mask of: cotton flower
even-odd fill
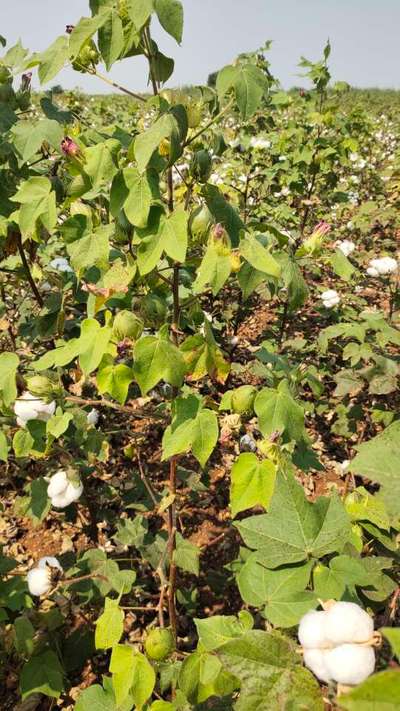
[[[14,407],[14,411],[17,417],[17,424],[21,427],[25,427],[27,422],[31,420],[35,420],[48,421],[54,413],[56,409],[56,404],[54,400],[48,404],[38,397],[26,390],[15,402]]]
[[[100,416],[98,411],[94,408],[87,414],[87,423],[90,425],[96,426],[98,422]]]
[[[49,266],[61,272],[68,272],[73,273],[73,270],[66,259],[62,257],[57,257],[50,262]]]
[[[30,594],[36,596],[40,596],[48,593],[53,586],[53,578],[54,574],[59,574],[63,572],[63,570],[58,560],[54,557],[47,556],[39,559],[37,566],[29,571],[27,575],[27,583]]]
[[[336,290],[327,290],[321,294],[321,297],[324,307],[328,309],[332,308],[340,303],[341,299],[339,295]]]
[[[372,259],[369,263],[369,266],[366,271],[370,276],[374,277],[383,276],[396,272],[398,268],[398,263],[395,258],[389,257],[383,257],[381,258]]]
[[[336,246],[346,257],[350,255],[355,249],[355,243],[350,240],[344,239],[346,240],[340,240],[336,242]]]
[[[71,480],[66,471],[62,470],[58,470],[50,479],[47,490],[47,494],[50,499],[53,506],[57,508],[65,508],[75,501],[79,499],[83,491],[83,486],[79,478],[76,482]]]

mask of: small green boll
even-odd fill
[[[127,310],[122,310],[115,316],[113,327],[113,334],[119,342],[127,338],[135,341],[139,338],[143,331],[144,325],[142,320],[135,314]]]
[[[145,642],[145,650],[148,657],[155,661],[164,661],[175,649],[175,641],[171,630],[166,628],[159,628],[151,630]]]

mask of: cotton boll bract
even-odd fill
[[[366,642],[372,638],[374,629],[374,623],[372,618],[361,607],[354,603],[350,602],[337,602],[326,612],[326,635],[332,645],[339,645],[347,643],[359,643]]]
[[[301,644],[304,649],[312,649],[316,648],[321,649],[328,647],[329,643],[326,631],[326,626],[327,612],[312,610],[308,612],[301,618],[298,631],[298,637]]]
[[[341,684],[354,686],[359,684],[374,672],[375,664],[375,653],[372,647],[355,644],[343,644],[325,652],[324,659],[329,676],[336,682]]]
[[[305,666],[312,671],[315,676],[321,681],[328,683],[333,680],[332,679],[326,663],[326,656],[327,650],[321,649],[305,649],[304,652],[303,658]]]

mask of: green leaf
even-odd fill
[[[269,513],[250,517],[234,524],[239,530],[247,546],[258,551],[258,560],[267,567],[272,568],[291,563],[301,562],[312,556],[318,558],[332,552],[342,550],[350,535],[350,521],[339,498],[335,494],[328,498],[320,497],[313,503],[307,501],[303,488],[292,475],[285,476],[279,471],[276,481],[275,490],[270,504]]]
[[[400,628],[394,628],[384,627],[379,630],[388,640],[394,653],[400,662]]]
[[[39,62],[39,67],[38,74],[40,82],[42,85],[52,80],[61,70],[69,57],[69,41],[67,36],[64,35],[57,38],[46,50],[35,57]]]
[[[53,698],[58,698],[63,690],[64,686],[63,681],[63,671],[57,656],[53,651],[49,650],[31,658],[24,666],[21,673],[20,682],[22,697],[24,699],[34,693],[40,693]]]
[[[124,45],[124,35],[122,22],[117,11],[116,10],[112,10],[111,14],[99,31],[98,41],[99,49],[104,60],[107,71],[109,71],[114,62],[120,58]]]
[[[239,637],[245,632],[246,628],[235,615],[230,616],[215,615],[204,619],[195,618],[194,620],[199,638],[199,641],[206,651],[214,651],[221,647],[227,642],[233,638]]]
[[[390,526],[390,520],[384,502],[375,496],[371,494],[363,487],[357,487],[345,498],[345,509],[353,521],[369,521],[378,527],[389,532]]]
[[[81,238],[67,245],[67,251],[71,259],[71,263],[75,271],[79,274],[85,269],[93,266],[104,267],[108,266],[108,260],[110,248],[109,239],[113,230],[112,225],[103,225],[92,231]]]
[[[161,238],[163,243],[164,249],[169,257],[174,260],[181,263],[185,262],[188,241],[187,224],[188,220],[187,213],[183,210],[177,210],[168,216],[162,223]]]
[[[264,388],[257,394],[254,405],[254,408],[259,420],[259,426],[262,433],[266,438],[274,432],[278,432],[282,435],[285,442],[290,441],[294,441],[298,442],[303,439],[305,434],[304,425],[304,409],[293,398],[286,381],[284,379],[277,389],[269,388]]]
[[[330,259],[332,267],[335,273],[341,278],[346,281],[350,281],[356,269],[352,264],[348,258],[344,255],[340,249],[337,249],[331,257]]]
[[[155,0],[155,9],[160,23],[167,33],[169,34],[180,44],[182,40],[183,26],[183,7],[180,0]]]
[[[243,64],[235,66],[227,66],[220,71],[217,78],[217,90],[221,99],[230,88],[234,87],[236,100],[242,119],[246,120],[251,117],[260,106],[262,98],[268,88],[268,81],[265,73],[258,67],[252,64]]]
[[[225,256],[219,254],[215,243],[211,241],[208,245],[202,261],[197,271],[197,276],[193,286],[194,292],[199,293],[209,284],[212,290],[213,295],[216,296],[229,277],[231,272],[231,260],[229,254]]]
[[[230,504],[233,518],[241,511],[251,508],[256,505],[260,505],[267,509],[269,505],[274,489],[276,473],[276,466],[271,462],[266,460],[260,461],[254,453],[242,453],[233,466],[231,473]]]
[[[257,270],[279,279],[281,273],[281,269],[278,263],[270,253],[254,236],[246,235],[240,242],[239,250],[242,255],[251,266]]]
[[[174,386],[180,386],[182,382],[185,370],[183,358],[177,347],[169,340],[168,333],[165,328],[156,336],[145,336],[141,338],[136,342],[134,350],[134,374],[143,395],[153,388],[161,379]]]
[[[177,566],[183,570],[198,576],[199,574],[199,563],[200,549],[188,540],[183,538],[183,537],[178,531],[176,534],[176,549],[174,553],[174,560]]]
[[[69,40],[69,53],[70,59],[76,58],[85,43],[92,38],[99,28],[103,26],[108,21],[112,11],[111,8],[106,7],[98,14],[90,18],[81,18],[70,35]]]
[[[308,585],[312,567],[312,561],[302,565],[294,565],[282,567],[277,570],[270,570],[260,564],[257,559],[257,553],[252,553],[241,568],[237,577],[240,594],[245,602],[259,608],[265,605],[275,605],[275,619],[277,619],[278,606],[281,600],[285,600],[285,596],[292,596],[296,593],[303,592]],[[273,623],[279,626],[285,626],[287,614],[284,619],[279,615],[279,620]],[[264,613],[269,619],[268,607]],[[310,604],[310,609],[314,605]]]
[[[151,205],[153,201],[153,195],[157,196],[156,187],[152,174],[148,171],[141,173],[134,167],[124,168],[123,177],[126,185],[127,195],[123,203],[124,210],[129,221],[136,227],[145,227],[147,224]]]
[[[259,630],[252,630],[245,633],[241,638],[231,640],[218,650],[217,654],[224,667],[241,680],[241,690],[239,699],[234,706],[237,711],[270,711],[274,709],[292,709],[296,711],[303,709],[311,709],[315,711],[323,711],[324,704],[318,683],[310,672],[301,666],[301,662],[292,642],[274,633],[269,633]]]
[[[146,131],[138,135],[135,140],[134,147],[134,153],[137,163],[139,171],[143,172],[148,164],[153,154],[158,148],[160,143],[163,139],[168,138],[173,142],[179,142],[180,138],[177,121],[171,113],[163,115]]]
[[[130,18],[138,32],[143,27],[151,15],[153,11],[153,0],[127,0],[127,10]]]
[[[100,368],[97,374],[97,384],[100,394],[107,393],[121,404],[125,403],[128,394],[129,386],[134,378],[134,372],[131,368],[123,364],[114,365],[113,363]]]
[[[314,590],[318,597],[324,599],[341,599],[347,587],[373,585],[373,576],[368,573],[360,560],[356,558],[344,555],[334,557],[329,563],[329,566],[319,565],[314,569],[313,578],[313,584]]]
[[[56,223],[57,215],[55,209],[55,194],[52,190],[52,185],[49,179],[45,177],[34,176],[23,182],[15,195],[10,198],[10,201],[20,203],[18,222],[23,236],[31,236],[35,229],[37,220],[41,218],[43,223],[50,232]]]
[[[400,672],[397,670],[387,670],[373,675],[346,695],[339,695],[338,702],[340,707],[349,711],[398,711],[399,707],[400,691]]]
[[[96,622],[95,643],[96,649],[108,649],[118,643],[123,633],[123,628],[124,614],[118,605],[118,601],[110,598],[105,598],[105,610]]]
[[[264,611],[264,616],[268,619],[270,623],[276,627],[290,628],[298,624],[303,615],[310,610],[316,608],[319,603],[317,596],[312,591],[302,591],[291,593],[284,591],[280,597],[271,601],[266,607]]]
[[[0,430],[0,461],[7,462],[8,458],[8,452],[9,450],[7,438],[4,432]]]
[[[10,404],[14,402],[17,396],[16,379],[16,375],[19,364],[19,358],[17,354],[9,352],[0,353],[0,390],[1,402],[7,408]]]
[[[222,224],[231,239],[232,247],[236,248],[239,244],[239,231],[246,228],[240,217],[238,212],[225,198],[222,192],[214,185],[206,184],[202,190],[203,197],[205,198],[207,205],[216,222]]]
[[[400,459],[400,421],[395,421],[380,434],[371,440],[356,447],[358,453],[349,466],[350,470],[360,476],[367,478],[382,485],[382,495],[389,513],[395,515],[400,514],[400,480],[398,463]]]
[[[60,153],[60,145],[64,135],[63,127],[57,121],[46,118],[34,124],[30,121],[20,121],[12,130],[12,134],[14,138],[14,144],[24,163],[28,161],[38,153],[44,141],[46,141],[56,150]]]
[[[73,414],[66,412],[59,415],[54,415],[47,421],[46,426],[46,432],[56,438],[59,438],[68,428],[69,424],[73,418]]]
[[[218,437],[218,422],[216,413],[207,409],[201,409],[199,399],[191,395],[185,398],[180,398],[174,402],[175,410],[171,425],[166,428],[163,438],[163,461],[179,453],[188,452],[191,448],[194,455],[202,467],[204,467],[216,444]]]
[[[82,323],[80,337],[76,345],[79,356],[79,364],[84,374],[88,375],[96,369],[99,365],[108,348],[112,333],[112,329],[107,326],[101,327],[100,323],[94,319],[85,319]]]
[[[28,456],[30,453],[34,443],[34,439],[28,430],[24,429],[19,429],[15,434],[13,438],[13,447],[16,458],[24,457]]]

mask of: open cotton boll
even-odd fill
[[[343,644],[330,650],[326,650],[324,654],[324,660],[328,674],[333,680],[340,684],[347,685],[358,685],[374,672],[375,664],[375,653],[372,647],[353,644]]]
[[[337,241],[336,246],[346,257],[350,255],[355,249],[355,243],[350,240],[345,240],[341,241]]]
[[[91,425],[96,426],[98,422],[100,416],[98,411],[94,408],[87,414],[87,421],[89,425]]]
[[[322,301],[325,308],[331,308],[339,304],[341,299],[339,295],[336,290],[331,290],[331,289],[322,293],[321,296]]]
[[[328,639],[332,645],[340,645],[346,643],[359,643],[366,642],[372,638],[374,630],[374,623],[372,618],[356,603],[342,601],[334,603],[326,613],[326,634]]]
[[[380,276],[384,276],[396,272],[398,268],[398,263],[395,258],[389,257],[384,257],[380,258],[373,259],[369,262],[369,266],[366,271],[371,276],[375,277]]]
[[[51,267],[61,272],[69,272],[73,273],[74,270],[71,267],[66,259],[62,257],[57,257],[59,258],[54,258],[49,264]]]
[[[34,568],[28,572],[27,577],[27,581],[28,587],[30,594],[36,596],[40,596],[45,594],[50,591],[52,585],[50,573],[49,569],[39,568]]]
[[[68,486],[69,482],[67,474],[64,470],[60,470],[51,477],[47,490],[47,495],[51,498],[58,495],[62,494]]]
[[[313,649],[315,648],[322,649],[329,646],[328,638],[326,632],[326,622],[327,612],[311,610],[302,617],[299,624],[298,637],[301,644],[304,649]]]
[[[304,652],[303,658],[305,666],[312,671],[315,676],[320,680],[328,684],[332,679],[326,663],[326,656],[327,650],[321,649],[305,649]]]
[[[45,403],[42,399],[26,390],[15,402],[14,407],[14,411],[17,417],[17,422],[20,427],[24,427],[28,421],[36,419],[46,421],[50,419],[54,413],[56,408],[56,403],[53,401],[49,403]]]
[[[68,506],[73,502],[78,500],[83,492],[83,486],[80,480],[75,483],[70,480],[67,473],[63,470],[60,470],[51,477],[47,490],[47,494],[51,500],[52,505],[57,508],[64,508]]]

